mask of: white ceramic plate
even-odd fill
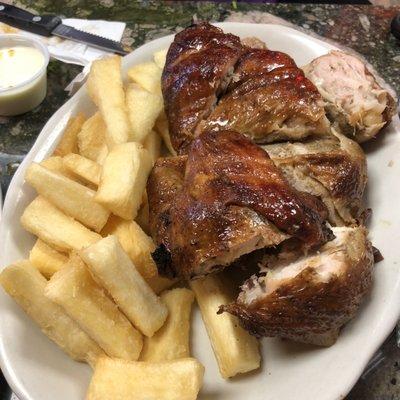
[[[385,260],[376,266],[375,280],[372,293],[354,320],[345,327],[337,343],[329,348],[319,348],[295,344],[274,339],[263,339],[263,370],[227,381],[221,378],[203,325],[197,309],[194,314],[192,341],[193,354],[206,366],[205,380],[200,398],[211,400],[237,400],[242,399],[261,400],[331,400],[343,398],[353,386],[371,357],[393,328],[400,313],[400,255],[399,208],[400,192],[400,163],[397,158],[400,151],[399,121],[398,116],[385,133],[372,145],[368,145],[369,183],[366,202],[374,211],[370,235],[374,243],[383,253]],[[91,374],[90,367],[72,361],[48,339],[40,331],[8,296],[0,289],[0,355],[1,367],[12,388],[21,400],[80,400],[84,398]],[[79,110],[90,113],[95,109],[83,88],[57,111],[44,127],[35,144],[16,173],[8,191],[0,231],[0,265],[3,267],[18,259],[25,258],[34,242],[33,236],[24,231],[19,224],[19,219],[25,207],[35,196],[34,191],[24,183],[23,176],[28,165],[33,161],[40,161],[51,153],[69,118]],[[334,47],[290,28],[275,25],[260,25],[233,23],[221,23],[223,29],[243,37],[256,36],[265,41],[269,48],[288,52],[301,66]],[[124,58],[124,68],[151,59],[153,52],[167,47],[174,37],[170,36],[150,42]]]

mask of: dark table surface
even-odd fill
[[[39,13],[52,13],[69,17],[125,21],[127,25],[123,40],[125,44],[136,47],[147,41],[175,32],[190,23],[193,16],[213,21],[236,20],[261,23],[267,21],[269,17],[266,13],[273,14],[322,36],[336,41],[355,50],[364,56],[396,90],[400,94],[400,44],[390,33],[390,21],[400,10],[400,6],[387,8],[372,6],[349,5],[345,6],[334,5],[268,4],[236,2],[209,3],[209,2],[112,0],[24,0],[13,3]],[[52,60],[48,70],[48,94],[44,102],[35,110],[22,116],[11,118],[0,118],[0,173],[1,185],[4,195],[14,172],[25,155],[30,149],[41,129],[50,116],[67,100],[67,93],[63,90],[67,85],[82,68]],[[377,367],[364,374],[347,398],[349,400],[383,400],[400,399],[400,350],[396,345],[395,335],[393,333],[382,347],[377,358]],[[0,400],[10,399],[11,392],[0,372]],[[354,350],[354,356],[362,352],[361,348]]]

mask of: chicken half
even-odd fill
[[[242,44],[237,36],[226,34],[218,28],[203,22],[189,27],[176,35],[174,41],[169,48],[162,76],[162,89],[166,113],[168,118],[171,143],[178,154],[186,154],[191,141],[204,130],[221,130],[232,129],[248,136],[259,142],[269,142],[282,139],[298,139],[313,135],[322,135],[329,132],[329,122],[326,118],[322,98],[315,86],[305,77],[303,72],[288,55],[275,51],[252,48]]]
[[[326,103],[326,110],[332,121],[340,127],[343,133],[359,142],[364,142],[374,137],[386,125],[390,122],[395,112],[395,101],[388,91],[381,87],[373,75],[362,61],[355,56],[339,51],[332,51],[327,54],[317,58],[303,68],[306,76],[318,89]]]
[[[248,331],[257,336],[274,336],[293,340],[299,342],[325,346],[332,345],[337,339],[340,328],[354,316],[371,287],[374,261],[372,247],[367,237],[367,230],[363,227],[341,227],[332,229],[336,239],[327,243],[317,251],[298,258],[289,253],[282,253],[275,256],[267,257],[266,266],[260,276],[254,276],[245,282],[235,303],[221,306],[220,312],[228,312],[238,317],[241,323]]]
[[[306,193],[302,193],[291,187],[265,151],[244,136],[232,131],[205,132],[193,141],[190,147],[185,166],[183,168],[184,157],[158,160],[151,172],[147,187],[149,203],[151,233],[158,247],[154,255],[160,274],[168,276],[179,276],[190,279],[220,270],[241,256],[257,249],[274,246],[291,237],[296,239],[304,249],[316,248],[331,238],[331,232],[325,225],[326,209],[317,198]]]
[[[273,161],[281,170],[290,184],[298,190],[317,196],[323,201],[329,213],[329,221],[333,226],[354,225],[358,224],[363,211],[362,198],[367,183],[367,168],[365,155],[357,143],[334,131],[332,135],[317,139],[312,139],[301,142],[282,142],[263,146]]]

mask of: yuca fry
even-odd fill
[[[104,163],[99,187],[96,195],[95,200],[114,213],[124,219],[131,220],[135,218],[141,203],[148,176],[152,167],[150,157],[147,151],[141,144],[135,143],[125,143],[114,147],[108,155]]]
[[[137,84],[132,83],[127,87],[126,94],[126,100],[132,131],[132,141],[142,142],[150,132],[153,127],[158,116],[163,108],[163,100],[161,95],[149,92]]]
[[[149,220],[149,207],[146,189],[143,194],[142,203],[138,212],[136,219],[136,221],[145,233],[148,234],[150,233]]]
[[[53,172],[38,164],[32,163],[28,168],[25,176],[25,180],[38,191],[37,192],[66,214],[74,218],[86,226],[98,232],[101,230],[106,223],[110,214],[108,210],[94,201],[95,193],[94,191],[60,174]]]
[[[56,156],[63,156],[69,153],[78,153],[77,139],[77,135],[80,131],[86,119],[85,115],[82,113],[78,113],[75,117],[71,117],[59,142],[53,153]]]
[[[78,361],[84,361],[94,366],[97,357],[106,355],[99,346],[64,312],[62,308],[44,296],[44,292],[47,282],[40,272],[27,261],[20,261],[4,269],[0,274],[0,283],[6,291],[22,308],[40,327],[43,332],[71,357]]]
[[[107,128],[105,132],[106,141],[109,149],[118,144],[124,143],[131,139],[131,131],[125,101],[125,96],[121,74],[121,57],[117,56],[112,56],[93,61],[87,82],[87,86],[88,92],[91,98],[98,107]]]
[[[68,256],[67,255],[56,250],[38,238],[36,242],[29,254],[29,260],[33,266],[37,268],[42,275],[48,279],[56,272],[62,268],[68,260]]]
[[[156,275],[157,275],[157,268],[150,254],[155,250],[155,246],[151,238],[145,234],[138,224],[134,221],[128,221],[116,216],[111,215],[107,223],[101,232],[102,236],[114,235],[118,238],[119,242],[124,250],[128,255],[138,271],[146,280]]]
[[[160,363],[140,362],[130,362],[103,357],[98,360],[85,400],[195,400],[202,385],[204,372],[204,368],[195,358],[187,358]]]
[[[83,262],[77,255],[73,253],[66,267],[52,276],[45,289],[45,295],[50,299],[61,306],[70,317],[76,321],[85,332],[90,335],[109,356],[130,360],[137,360],[142,348],[142,336],[131,324],[100,286],[94,281]]]
[[[121,246],[117,237],[112,235],[88,247],[80,252],[81,257],[87,265],[92,275],[96,278],[112,297],[118,306],[134,325],[146,336],[152,336],[162,326],[166,319],[168,314],[168,310],[164,303],[157,297],[137,270]]]
[[[63,158],[59,156],[52,156],[40,162],[40,165],[54,172],[57,172],[77,182],[81,183],[81,180],[75,175],[68,171],[65,167],[63,163]]]
[[[69,252],[72,250],[78,250],[87,246],[102,238],[100,235],[90,230],[72,218],[66,215],[44,198],[39,196],[26,207],[21,218],[21,224],[27,231],[37,236],[49,245],[62,252]]]
[[[155,161],[160,157],[161,145],[161,138],[159,134],[153,130],[150,131],[150,132],[144,140],[143,144],[145,149],[147,149],[150,155],[152,160],[152,164],[154,165]]]
[[[164,325],[150,338],[145,338],[140,360],[155,362],[168,361],[180,358],[190,357],[189,341],[190,325],[190,317],[192,305],[195,296],[191,290],[184,288],[177,288],[162,293],[160,297],[168,309],[168,316]]]
[[[194,292],[216,357],[222,377],[226,379],[234,376],[239,373],[244,373],[259,368],[260,362],[259,344],[257,340],[241,327],[239,325],[237,318],[227,313],[217,314],[220,305],[230,303],[233,299],[231,292],[230,282],[219,275],[210,275],[205,278],[191,281],[190,285]]]
[[[87,183],[98,186],[100,180],[102,168],[101,165],[89,159],[78,154],[71,153],[63,157],[63,161],[65,168],[70,172],[74,174]]]
[[[80,132],[78,133],[77,138],[79,154],[101,165],[103,164],[104,160],[108,153],[108,149],[106,143],[106,131],[107,129],[100,112],[97,112],[84,123]]]
[[[146,281],[151,288],[154,292],[154,293],[158,294],[169,288],[174,285],[178,281],[175,279],[170,279],[163,277],[156,275],[147,279],[146,280]]]
[[[145,62],[147,63],[138,64],[132,67],[128,71],[128,76],[130,80],[136,83],[149,92],[161,95],[161,76],[162,70],[153,62]]]
[[[158,67],[159,67],[162,71],[165,65],[167,52],[168,52],[168,49],[164,49],[154,53],[153,56],[154,61]]]
[[[154,129],[159,133],[163,140],[165,145],[172,156],[176,156],[177,154],[173,147],[171,142],[169,133],[168,122],[165,112],[161,112],[157,119],[155,123]]]

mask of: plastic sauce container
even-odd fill
[[[46,47],[40,41],[20,35],[8,34],[0,35],[0,116],[11,116],[21,114],[30,111],[41,103],[45,97],[47,88],[47,67],[49,60],[49,53]]]

